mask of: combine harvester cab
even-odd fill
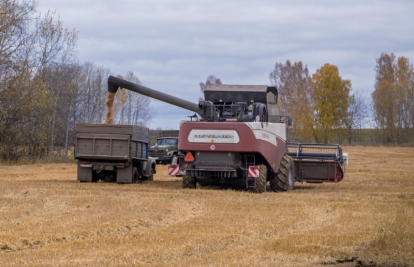
[[[322,169],[329,165],[319,159],[314,162],[315,166],[303,164],[298,165],[295,161],[300,161],[299,156],[293,158],[289,154],[286,138],[287,134],[287,125],[290,125],[290,117],[279,115],[277,87],[262,85],[209,85],[204,91],[204,100],[197,104],[139,85],[111,76],[108,80],[108,91],[115,94],[119,88],[124,88],[180,107],[199,114],[191,117],[195,119],[181,123],[178,140],[178,157],[174,157],[168,167],[170,175],[183,177],[183,188],[196,188],[196,184],[205,185],[223,185],[243,187],[257,193],[264,193],[267,189],[267,182],[270,182],[270,191],[285,191],[293,189],[295,181],[304,181],[309,172]],[[306,180],[310,182],[331,181],[331,176],[327,176],[316,181]],[[341,166],[341,173],[335,176],[337,182],[343,178],[343,170]],[[318,169],[315,167],[319,162],[322,167]],[[295,172],[295,167],[300,170],[299,175]]]

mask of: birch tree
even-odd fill
[[[397,58],[394,54],[382,53],[376,61],[376,74],[375,89],[372,96],[374,107],[375,120],[382,133],[382,141],[384,144],[389,143],[397,143],[399,144],[410,141],[410,131],[413,127],[413,99],[414,101],[413,91],[414,69],[408,58],[402,57]]]
[[[352,145],[353,135],[354,137],[353,130],[359,128],[360,130],[365,123],[368,117],[369,107],[367,99],[360,90],[357,89],[349,98],[349,105],[347,118],[345,120],[345,124],[348,130],[347,133],[348,139],[348,143]]]
[[[282,112],[282,114],[291,116],[293,123],[292,132],[289,132],[291,138],[297,139],[300,141],[311,141],[313,134],[313,106],[310,87],[310,79],[307,66],[300,62],[295,62],[292,64],[288,59],[285,64],[280,63],[276,63],[274,69],[269,76],[271,83],[277,87],[278,91],[278,102]]]
[[[149,123],[155,113],[151,106],[150,107],[151,100],[149,97],[124,89],[122,89],[117,91],[115,102],[115,116],[120,124],[125,124],[145,126]],[[140,85],[141,85],[141,81],[133,72],[129,71],[124,78],[119,74],[118,77]]]

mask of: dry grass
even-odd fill
[[[0,266],[129,266],[149,264],[159,266],[316,266],[414,266],[414,148],[347,147],[343,150],[350,153],[350,164],[347,168],[345,180],[338,184],[296,184],[296,190],[285,193],[252,194],[244,191],[209,189],[183,190],[179,179],[167,177],[165,166],[159,166],[155,181],[129,185],[80,183],[76,181],[76,164],[62,164],[14,166],[0,166]]]

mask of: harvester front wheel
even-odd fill
[[[187,188],[194,189],[196,188],[196,182],[194,177],[190,177],[192,176],[186,174],[186,175],[183,176],[183,188]]]
[[[258,193],[262,193],[266,192],[267,174],[267,168],[265,165],[261,164],[260,166],[259,164],[259,177],[256,178],[256,186],[257,187],[253,188],[253,192]]]
[[[294,189],[294,185],[295,173],[293,160],[290,156],[286,155],[285,154],[282,158],[279,168],[279,172],[273,176],[271,180],[270,181],[270,186],[272,191],[285,191],[292,190]]]

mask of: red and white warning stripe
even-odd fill
[[[168,173],[170,176],[174,176],[179,175],[179,165],[177,164],[172,164],[168,165]]]
[[[258,166],[249,166],[248,177],[255,178],[259,177],[259,175],[260,167]]]

